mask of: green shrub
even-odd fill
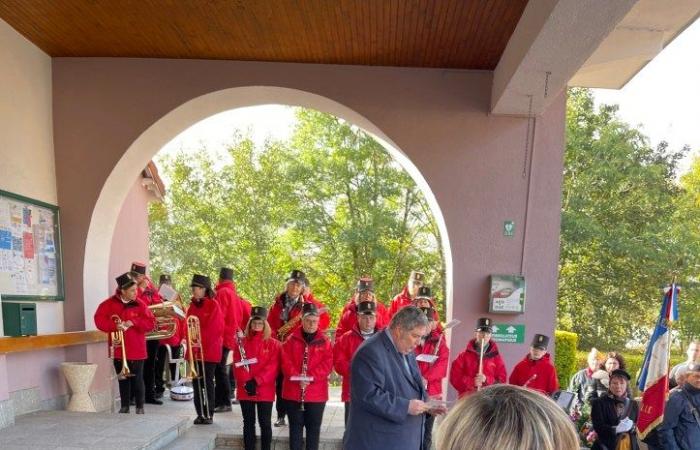
[[[577,334],[570,332],[555,330],[555,364],[560,386],[564,390],[568,385],[569,381],[577,369],[577,348],[578,338]]]

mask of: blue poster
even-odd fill
[[[0,249],[7,250],[11,250],[12,246],[12,241],[11,234],[10,230],[2,229],[0,229]]]

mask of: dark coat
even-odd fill
[[[686,383],[682,389],[672,393],[666,405],[663,424],[658,428],[659,436],[664,449],[673,450],[700,450],[700,426],[693,416],[692,407],[688,399],[689,396],[698,408],[700,408],[700,390]]]
[[[591,401],[591,417],[594,429],[598,437],[592,448],[600,450],[614,450],[616,446],[618,436],[615,431],[615,427],[619,424],[621,419],[618,418],[616,406],[621,402],[608,393],[604,395]],[[630,406],[627,416],[636,424],[639,412],[639,407],[636,401],[630,399]],[[633,450],[639,450],[635,427],[630,431],[632,447]]]
[[[407,373],[401,354],[397,351],[387,334],[388,329],[376,334],[362,344],[353,357],[351,365],[351,393],[350,412],[344,439],[344,450],[416,450],[421,449],[424,425],[424,415],[413,416],[408,414],[409,400],[416,399],[426,400],[426,395],[413,351],[407,357],[410,373]]]

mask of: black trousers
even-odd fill
[[[344,421],[346,428],[347,426],[347,422],[349,417],[350,407],[350,403],[348,402],[344,402]]]
[[[289,419],[289,434],[290,450],[302,450],[303,433],[306,428],[306,450],[318,450],[319,446],[321,424],[326,403],[324,402],[304,402],[305,411],[300,410],[301,402],[287,401],[287,412]]]
[[[155,370],[155,393],[163,393],[165,389],[165,366],[167,358],[167,348],[165,345],[161,345],[158,349]],[[181,357],[182,346],[177,346],[175,347],[171,347],[171,351],[172,359],[177,359]],[[175,380],[175,372],[177,367],[175,363],[170,363],[169,366],[170,376],[170,380]]]
[[[155,340],[146,340],[147,354],[147,358],[145,361],[143,372],[143,377],[145,388],[145,398],[152,401],[155,397],[155,366],[159,345],[159,341]]]
[[[230,378],[228,370],[229,368],[226,364],[230,351],[227,347],[223,346],[222,357],[220,361],[216,366],[215,375],[216,384],[215,389],[215,407],[224,406],[231,406],[230,393],[231,395],[230,386]]]
[[[257,409],[257,418],[261,432],[261,441],[260,450],[271,450],[272,432],[271,418],[272,410],[272,402],[255,402],[246,400],[242,400],[240,403],[243,419],[244,450],[256,450],[256,435],[255,431],[256,417],[256,407]]]
[[[276,399],[275,406],[277,415],[277,419],[282,419],[286,417],[287,413],[287,401],[282,398],[282,388],[284,376],[281,371],[276,380]]]
[[[142,408],[145,402],[143,376],[144,360],[127,360],[128,366],[132,375],[123,380],[119,380],[119,389],[121,404],[121,408],[128,408],[132,395],[134,396],[137,408]],[[114,359],[113,362],[117,375],[122,369],[122,359]]]
[[[211,362],[204,362],[204,368],[198,360],[195,364],[199,376],[193,380],[194,401],[196,412],[199,417],[212,418],[214,412],[215,390],[214,382],[217,363]]]
[[[435,419],[435,416],[429,414],[425,414],[423,446],[423,450],[430,450],[432,443],[432,431]]]

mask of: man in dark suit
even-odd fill
[[[357,351],[351,362],[351,392],[350,411],[344,439],[344,450],[417,450],[421,448],[425,412],[432,412],[426,402],[426,393],[413,351],[428,330],[428,319],[420,309],[409,305],[395,314],[387,328],[365,341]]]

